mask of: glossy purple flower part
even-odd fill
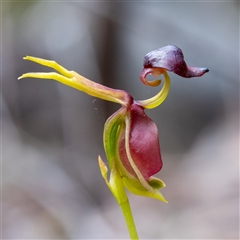
[[[156,81],[150,82],[149,83],[146,79],[147,74],[151,73],[154,76],[158,76],[164,72],[162,71],[170,71],[175,73],[176,74],[186,78],[196,77],[200,77],[210,70],[208,68],[196,67],[187,66],[186,62],[184,60],[184,56],[181,50],[181,49],[176,46],[172,45],[168,45],[161,48],[152,51],[147,54],[144,58],[143,64],[144,68],[141,73],[140,77],[143,83],[147,85],[153,86],[157,86],[158,85]]]
[[[162,167],[162,160],[160,150],[159,140],[158,135],[158,130],[156,125],[145,113],[144,108],[135,104],[132,104],[130,111],[131,112],[130,116],[131,122],[130,126],[129,147],[132,159],[133,159],[136,166],[141,173],[143,177],[147,180],[153,175],[160,171]],[[128,172],[135,177],[137,176],[129,161],[126,151],[125,142],[125,129],[120,137],[119,152],[119,156],[123,165]]]

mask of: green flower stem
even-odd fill
[[[117,168],[117,167],[114,166],[111,172],[110,183],[112,190],[117,201],[122,210],[129,233],[131,239],[134,240],[139,240],[138,235],[135,224],[130,205],[125,189],[123,184],[122,179]]]
[[[125,221],[127,225],[130,237],[133,240],[139,240],[138,235],[134,220],[131,209],[130,204],[127,197],[127,199],[125,201],[120,204],[119,202],[119,204],[122,210],[125,220]]]
[[[123,184],[121,175],[120,175],[115,162],[113,162],[113,166],[111,170],[110,179],[108,182],[107,175],[108,169],[104,162],[102,160],[100,156],[99,155],[98,160],[100,169],[102,176],[104,179],[107,185],[114,196],[119,205],[120,206],[123,213],[128,230],[131,240],[139,240],[138,235],[134,221],[129,201]]]

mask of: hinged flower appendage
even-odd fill
[[[144,58],[144,63],[143,61],[144,68],[140,76],[141,79],[144,84],[151,86],[157,86],[159,83],[158,79],[151,82],[146,81],[146,77],[150,72],[153,76],[157,76],[156,77],[160,75],[165,71],[169,71],[181,76],[185,78],[199,77],[209,71],[207,68],[194,67],[188,66],[184,60],[184,56],[181,49],[176,46],[172,45],[168,45],[161,48],[152,51],[147,54]]]
[[[110,175],[108,180],[108,171],[107,167],[99,155],[98,159],[101,173],[107,185],[121,207],[127,223],[130,235],[132,239],[138,239],[130,207],[125,190],[126,187],[130,192],[139,195],[154,198],[162,201],[167,202],[158,189],[166,187],[163,181],[153,176],[161,170],[163,164],[162,162],[157,125],[145,114],[145,109],[150,109],[159,106],[166,98],[169,92],[170,86],[170,80],[167,71],[173,72],[183,77],[198,77],[209,71],[207,68],[190,67],[186,65],[182,52],[178,47],[169,45],[153,51],[147,54],[144,59],[144,67],[140,77],[141,81],[148,86],[158,86],[161,82],[161,80],[146,81],[146,76],[151,73],[154,77],[162,74],[164,78],[164,83],[162,89],[154,97],[144,100],[134,100],[130,94],[122,90],[113,89],[94,82],[80,75],[74,71],[70,71],[53,61],[27,56],[23,59],[29,60],[54,69],[58,72],[49,72],[27,73],[22,75],[19,79],[28,77],[32,78],[53,79],[95,97],[120,104],[121,108],[111,116],[108,119],[105,124],[103,134],[103,141],[110,171]]]

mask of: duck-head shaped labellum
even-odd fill
[[[174,72],[176,74],[186,78],[196,77],[200,77],[210,70],[207,68],[193,67],[187,66],[186,62],[184,60],[184,56],[181,50],[181,49],[176,46],[172,45],[169,45],[152,51],[147,54],[144,58],[143,64],[144,68],[141,73],[140,77],[143,83],[147,85],[153,86],[157,86],[158,85],[156,81],[156,80],[152,82],[148,82],[146,79],[147,74],[151,73],[154,76],[158,76],[167,70],[168,71]]]

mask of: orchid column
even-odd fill
[[[157,107],[164,101],[168,94],[170,87],[170,79],[166,71],[171,71],[183,77],[196,77],[201,76],[209,70],[206,68],[188,67],[185,62],[182,52],[178,47],[170,45],[153,51],[147,54],[144,59],[144,67],[140,76],[141,81],[148,86],[158,86],[162,80],[147,81],[146,77],[149,73],[156,77],[162,74],[164,78],[164,84],[160,92],[152,98],[144,100],[137,101],[128,93],[122,90],[113,89],[94,82],[84,77],[73,71],[69,71],[55,62],[38,58],[27,56],[23,58],[54,69],[58,72],[38,73],[27,73],[22,75],[19,79],[28,77],[33,78],[52,79],[84,92],[92,96],[120,104],[121,108],[111,116],[108,119],[105,124],[103,134],[103,141],[110,171],[109,181],[107,173],[109,171],[99,155],[98,160],[101,172],[105,181],[121,208],[126,221],[131,239],[138,239],[138,237],[131,210],[125,189],[126,188],[131,192],[138,195],[155,198],[164,202],[167,202],[158,189],[165,187],[164,181],[152,176],[162,169],[162,161],[159,142],[157,125],[146,115],[144,109],[149,109]]]

